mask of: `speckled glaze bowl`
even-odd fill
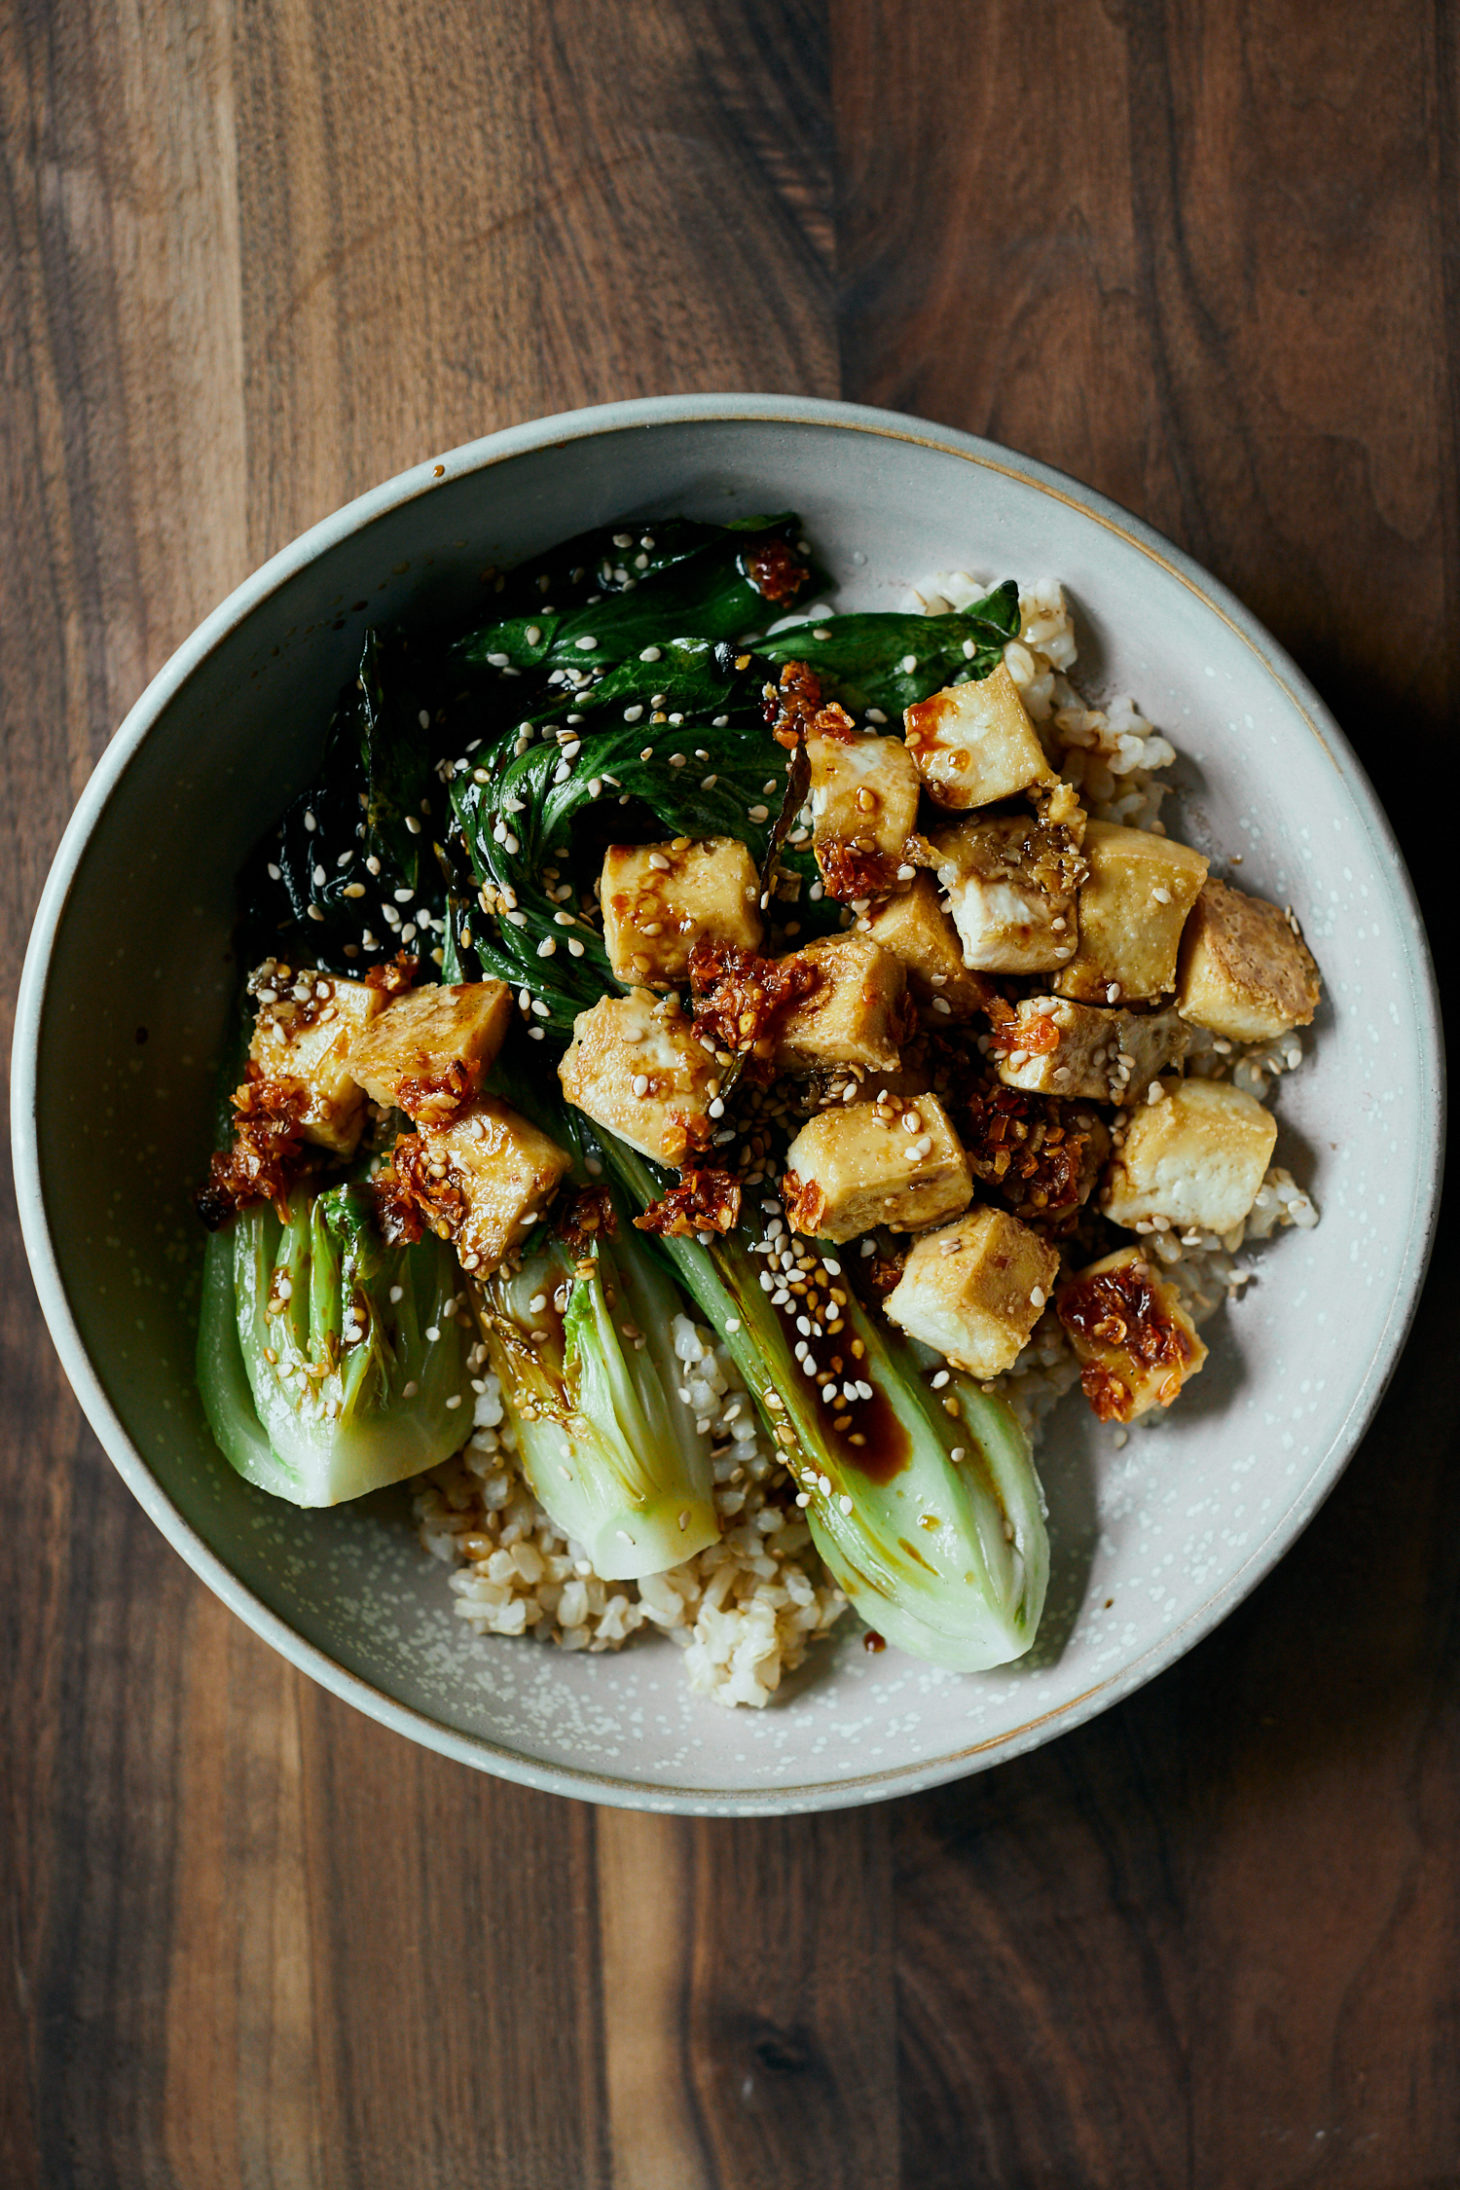
[[[986,442],[891,414],[806,400],[738,395],[636,402],[544,420],[489,437],[390,481],[317,526],[249,579],[183,646],[140,699],[106,752],[64,837],[40,907],[22,984],[15,1052],[14,1152],[26,1242],[52,1334],[89,1418],[122,1475],[171,1542],[227,1604],[294,1663],[383,1723],[452,1757],[540,1788],[645,1808],[736,1814],[826,1808],[912,1792],[1017,1754],[1098,1713],[1170,1664],[1229,1612],[1291,1544],[1336,1480],[1376,1406],[1410,1320],[1432,1232],[1443,1134],[1437,1020],[1426,948],[1394,840],[1340,732],[1291,662],[1235,600],[1156,534],[1085,488]],[[567,1656],[525,1641],[476,1639],[454,1616],[444,1571],[417,1548],[403,1492],[326,1513],[293,1511],[243,1484],[211,1445],[191,1375],[199,1239],[186,1197],[209,1147],[212,1080],[237,972],[228,955],[232,877],[245,852],[311,771],[334,694],[357,660],[362,628],[431,596],[446,608],[487,561],[510,562],[620,512],[728,518],[785,506],[800,510],[851,606],[897,606],[908,583],[941,567],[1064,581],[1078,614],[1081,677],[1095,692],[1130,692],[1180,749],[1181,833],[1219,856],[1240,850],[1244,885],[1298,911],[1327,983],[1307,1063],[1281,1085],[1279,1156],[1320,1204],[1320,1229],[1282,1234],[1253,1256],[1258,1280],[1213,1326],[1211,1365],[1169,1420],[1118,1449],[1073,1397],[1056,1412],[1042,1456],[1054,1551],[1050,1608],[1034,1655],[994,1675],[955,1676],[847,1637],[828,1647],[760,1714],[691,1701],[676,1649],[660,1639],[612,1656]]]

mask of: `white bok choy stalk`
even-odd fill
[[[761,1283],[762,1269],[743,1230],[702,1245],[694,1238],[666,1237],[663,1242],[683,1285],[729,1350],[803,1496],[814,1539],[833,1576],[868,1623],[887,1640],[930,1662],[962,1672],[992,1668],[1023,1656],[1034,1640],[1047,1590],[1049,1557],[1042,1495],[1027,1439],[1008,1406],[959,1374],[935,1392],[911,1346],[867,1315],[846,1282],[826,1271],[821,1292],[838,1296],[843,1355],[860,1341],[856,1380],[873,1390],[854,1410],[866,1441],[860,1448],[834,1430],[839,1411],[820,1397],[825,1368],[812,1372],[794,1354],[790,1319],[774,1306]],[[604,1133],[602,1150],[627,1193],[644,1207],[663,1191],[657,1172],[625,1144]]]
[[[634,1231],[605,1188],[589,1197],[601,1218],[592,1233],[531,1242],[518,1268],[499,1270],[475,1287],[481,1325],[530,1487],[555,1524],[580,1548],[603,1579],[636,1579],[672,1568],[719,1538],[708,1437],[682,1393],[686,1370],[673,1349],[672,1324],[684,1305],[641,1234]]]
[[[415,1475],[447,1458],[469,1434],[472,1395],[467,1370],[469,1315],[455,1310],[459,1272],[450,1247],[429,1234],[413,1245],[387,1246],[378,1234],[367,1186],[347,1184],[292,1193],[285,1225],[268,1203],[247,1208],[207,1241],[197,1360],[199,1388],[214,1438],[238,1472],[262,1489],[304,1507],[330,1506]]]

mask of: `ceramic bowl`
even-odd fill
[[[146,691],[103,756],[62,843],[43,898],[24,974],[16,1040],[14,1136],[21,1211],[36,1280],[56,1344],[94,1428],[133,1492],[201,1578],[263,1637],[327,1687],[410,1739],[529,1785],[627,1806],[740,1814],[848,1805],[920,1789],[1015,1755],[1104,1710],[1192,1647],[1271,1569],[1331,1488],[1372,1414],[1403,1339],[1423,1272],[1436,1198],[1442,1099],[1431,973],[1409,886],[1389,829],[1340,732],[1294,665],[1231,596],[1149,528],[1057,473],[980,440],[890,414],[806,400],[735,396],[635,402],[546,420],[491,436],[392,480],[321,523],[254,575],[187,640]],[[316,1514],[272,1502],[234,1476],[209,1440],[191,1374],[199,1238],[186,1196],[209,1147],[213,1077],[238,969],[228,955],[232,878],[245,853],[313,768],[334,693],[353,667],[366,622],[461,596],[486,562],[508,563],[621,512],[729,518],[785,506],[801,511],[849,606],[897,606],[909,582],[940,568],[1063,580],[1078,614],[1082,676],[1097,693],[1130,692],[1180,750],[1181,834],[1222,856],[1240,852],[1244,885],[1297,911],[1326,978],[1326,998],[1304,1066],[1281,1084],[1279,1154],[1322,1209],[1317,1232],[1286,1232],[1252,1255],[1257,1281],[1215,1324],[1211,1365],[1170,1419],[1119,1448],[1072,1396],[1057,1411],[1042,1456],[1055,1554],[1049,1613],[1034,1655],[990,1676],[955,1676],[847,1637],[822,1649],[767,1710],[730,1712],[689,1698],[677,1650],[662,1639],[596,1658],[472,1634],[454,1616],[444,1571],[417,1548],[403,1492]]]

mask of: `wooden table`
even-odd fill
[[[247,570],[344,498],[433,451],[542,411],[664,389],[838,392],[976,429],[1070,469],[1167,530],[1234,587],[1292,650],[1335,708],[1385,795],[1433,912],[1453,896],[1453,727],[1460,696],[1458,13],[1411,0],[924,4],[869,0],[334,0],[11,0],[0,50],[4,785],[0,890],[13,969],[54,844],[97,753],[168,651]],[[855,1814],[752,1824],[651,1820],[524,1793],[416,1751],[298,1677],[216,1604],[140,1514],[81,1421],[34,1308],[5,1182],[3,1332],[0,2186],[767,2189],[1450,2184],[1460,2169],[1460,1754],[1454,1258],[1438,1273],[1377,1426],[1308,1537],[1221,1631],[1143,1694],[1040,1753],[935,1795]]]

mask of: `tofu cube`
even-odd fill
[[[1059,1252],[1027,1226],[998,1208],[980,1207],[918,1240],[909,1254],[898,1283],[882,1304],[889,1319],[910,1335],[940,1351],[950,1363],[981,1379],[996,1377],[1010,1368],[1027,1342],[1049,1296],[1059,1265]]]
[[[670,1167],[680,1166],[687,1152],[703,1150],[711,1139],[709,1107],[719,1091],[719,1069],[674,997],[658,998],[646,988],[636,988],[623,997],[605,997],[575,1019],[573,1039],[559,1064],[559,1078],[568,1100],[599,1124],[654,1161]]]
[[[1064,832],[1028,817],[1010,816],[966,822],[932,839],[939,858],[937,875],[945,890],[966,966],[989,973],[1051,972],[1074,958],[1076,947],[1076,894],[1086,866]]]
[[[463,1268],[485,1275],[528,1234],[571,1164],[570,1155],[532,1123],[495,1097],[479,1097],[448,1126],[423,1130],[421,1137],[428,1163],[443,1165],[445,1182],[459,1194],[464,1209],[452,1234]]]
[[[260,1008],[248,1055],[268,1079],[296,1081],[306,1092],[307,1104],[302,1117],[303,1138],[340,1155],[351,1155],[358,1145],[365,1115],[365,1092],[350,1068],[350,1054],[360,1035],[388,1001],[381,988],[316,972],[299,972],[287,994]],[[308,984],[307,997],[298,994]]]
[[[959,1214],[971,1200],[972,1184],[968,1163],[941,1102],[929,1093],[906,1102],[895,1099],[851,1104],[821,1113],[804,1126],[788,1149],[783,1189],[788,1221],[793,1230],[840,1243],[882,1224],[904,1231],[920,1230]]]
[[[910,706],[905,712],[905,740],[930,795],[942,807],[961,811],[987,805],[1053,779],[1054,774],[1007,666],[1002,662],[984,679],[957,684]]]
[[[834,726],[810,731],[805,742],[809,764],[813,846],[830,895],[845,902],[902,888],[913,878],[906,848],[915,831],[921,783],[916,764],[906,745],[897,739]]]
[[[1316,963],[1279,908],[1210,877],[1204,885],[1189,914],[1181,940],[1177,979],[1177,1006],[1185,1019],[1227,1039],[1243,1042],[1264,1042],[1312,1021],[1321,994]]]
[[[1185,1023],[1174,1009],[1142,1014],[1118,1008],[1087,1005],[1050,995],[1019,999],[1012,1017],[994,1026],[989,1056],[1004,1085],[1030,1092],[1130,1106],[1141,1101],[1157,1075],[1184,1057],[1191,1037]]]
[[[858,922],[858,929],[904,965],[909,993],[926,1014],[952,1022],[966,1021],[991,994],[989,983],[964,965],[962,944],[930,874],[921,869],[908,890],[874,905]]]
[[[398,1107],[420,1122],[445,1122],[477,1093],[502,1044],[513,1011],[512,993],[504,981],[413,988],[393,998],[356,1039],[348,1060],[350,1070],[372,1100],[387,1107]]]
[[[613,973],[624,984],[664,988],[686,983],[692,948],[703,936],[755,950],[763,937],[758,874],[746,845],[728,836],[695,840],[684,838],[638,846],[612,845],[606,850],[600,881],[605,943]]]
[[[1160,1277],[1138,1248],[1130,1247],[1103,1258],[1059,1288],[1055,1307],[1081,1367],[1081,1388],[1100,1421],[1128,1422],[1157,1405],[1169,1408],[1187,1379],[1202,1368],[1208,1353],[1172,1286]]]
[[[1128,1227],[1159,1219],[1181,1229],[1192,1227],[1225,1236],[1248,1216],[1271,1159],[1278,1129],[1270,1111],[1248,1094],[1226,1083],[1199,1079],[1174,1079],[1157,1082],[1164,1092],[1160,1100],[1135,1110],[1109,1171],[1101,1203],[1113,1222]]]
[[[793,956],[815,968],[820,977],[816,988],[786,1013],[779,1025],[775,1061],[784,1071],[801,1072],[836,1064],[860,1065],[873,1071],[892,1072],[899,1066],[901,1045],[911,1032],[903,963],[866,936],[855,932],[809,944]]]
[[[1111,1135],[1103,1120],[1083,1105],[1027,1094],[994,1082],[969,1091],[958,1109],[960,1133],[973,1178],[1023,1220],[1048,1234],[1069,1232],[1092,1192],[1110,1151]]]
[[[1205,881],[1209,862],[1198,851],[1154,833],[1099,821],[1087,823],[1082,850],[1090,871],[1078,894],[1078,951],[1053,984],[1060,994],[1082,1001],[1112,1003],[1155,999],[1175,988],[1178,949],[1186,918]]]

